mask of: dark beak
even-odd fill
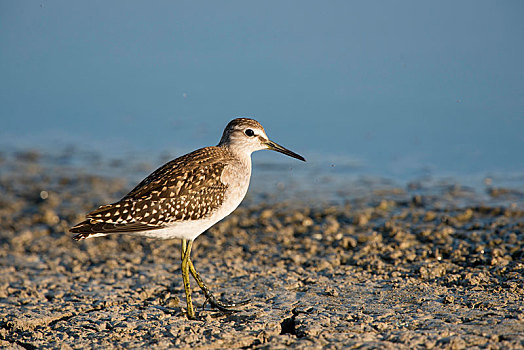
[[[305,162],[307,160],[301,156],[283,147],[272,141],[267,141],[265,142],[268,147],[268,149],[276,151]]]

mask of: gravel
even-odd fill
[[[225,314],[207,306],[201,310],[204,298],[192,280],[194,302],[201,320],[192,322],[185,317],[185,301],[180,269],[179,241],[159,241],[123,236],[90,239],[80,243],[72,240],[67,228],[83,219],[85,213],[101,204],[117,200],[134,185],[121,178],[91,174],[84,168],[43,161],[38,152],[24,152],[15,156],[1,155],[0,165],[0,346],[16,348],[137,348],[141,347],[214,349],[219,348],[252,348],[256,349],[291,348],[323,349],[340,348],[418,348],[422,349],[507,348],[524,348],[524,196],[519,189],[490,188],[485,195],[456,183],[430,186],[421,183],[357,191],[359,195],[349,195],[340,203],[313,205],[309,202],[266,202],[250,200],[195,241],[192,255],[195,266],[211,289],[223,300],[251,299],[251,303],[233,313]]]

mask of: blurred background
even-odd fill
[[[524,184],[524,1],[459,1],[258,1],[95,1],[0,1],[0,147],[6,152],[29,148],[50,153],[65,149],[93,152],[110,159],[148,159],[152,170],[166,160],[196,148],[217,143],[227,122],[236,116],[251,116],[260,121],[271,138],[308,158],[306,165],[266,151],[254,155],[255,165],[280,178],[282,174],[316,183],[364,175],[407,181],[421,177],[451,177],[476,186],[486,177]],[[147,174],[136,174],[138,180]]]

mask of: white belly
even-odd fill
[[[174,238],[182,239],[193,240],[216,223],[226,216],[214,218],[214,216],[208,219],[200,220],[185,221],[174,223],[172,225],[165,228],[147,231],[132,232],[126,234],[137,236],[160,239],[176,239]]]

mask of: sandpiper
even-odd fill
[[[190,257],[192,242],[202,233],[236,209],[247,193],[251,174],[251,153],[258,150],[268,149],[277,151],[305,162],[303,157],[269,140],[262,125],[255,120],[246,118],[236,118],[227,125],[218,146],[202,148],[168,162],[139,183],[136,187],[118,202],[102,206],[86,215],[87,219],[69,230],[76,234],[73,238],[77,240],[114,234],[127,234],[162,239],[181,239],[181,268],[187,304],[187,315],[189,319],[196,319],[191,297],[189,274],[191,274],[203,292],[207,302],[222,311],[230,311],[234,308],[246,304],[250,300],[234,303],[221,302],[212,294],[196,271]]]

